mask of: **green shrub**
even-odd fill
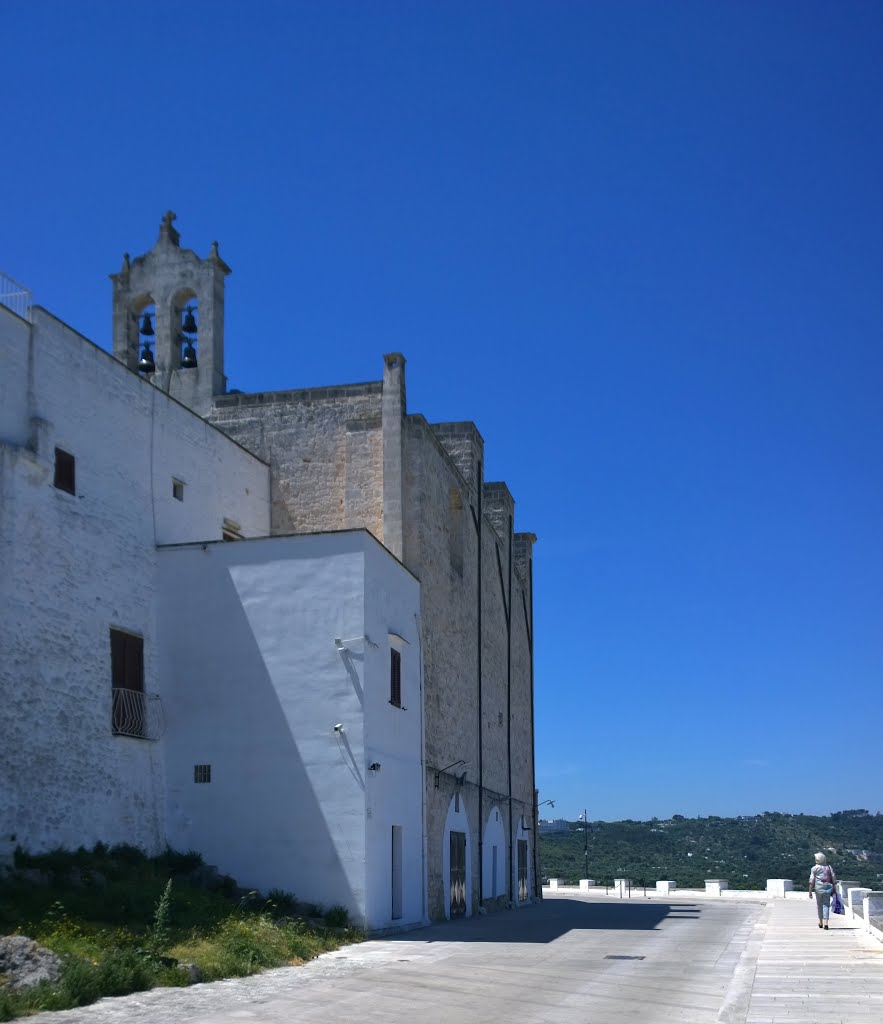
[[[331,927],[347,927],[349,924],[349,916],[348,911],[344,906],[337,905],[332,907],[325,913],[324,917],[325,923]]]
[[[207,981],[254,973],[265,968],[303,962],[345,941],[290,916],[299,909],[320,917],[320,907],[299,908],[294,895],[276,890],[267,899],[255,891],[242,896],[233,880],[221,877],[222,886],[209,889],[173,883],[170,875],[186,876],[202,863],[198,854],[169,851],[152,858],[131,846],[108,848],[98,843],[93,849],[35,855],[17,851],[16,863],[21,869],[36,868],[49,876],[50,884],[13,877],[0,880],[0,934],[17,932],[28,935],[63,958],[60,981],[14,992],[0,985],[0,1022],[37,1012],[82,1006],[104,996],[121,995],[154,987],[188,984],[188,973],[178,968],[177,961],[197,963]],[[327,923],[347,922],[343,908],[332,908]],[[100,874],[99,884],[88,884],[89,872]],[[346,941],[357,941],[361,936],[349,932]]]
[[[298,909],[298,902],[294,894],[278,889],[271,889],[268,894],[267,901],[267,906],[270,911],[279,916],[289,916],[295,914]]]

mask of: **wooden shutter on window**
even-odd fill
[[[143,638],[111,628],[112,687],[143,692],[144,688],[143,661]]]
[[[76,493],[75,480],[75,459],[73,455],[59,448],[55,448],[55,464],[54,487],[74,495]]]

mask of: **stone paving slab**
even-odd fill
[[[746,1024],[809,1024],[883,1022],[883,944],[861,930],[859,924],[832,914],[828,932],[818,928],[814,900],[804,901],[774,901],[769,904],[757,958]]]
[[[827,934],[816,927],[811,901],[736,902],[728,900],[621,900],[565,895],[521,910],[440,925],[339,950],[301,967],[277,969],[255,977],[103,1000],[91,1007],[29,1018],[31,1024],[321,1024],[355,1021],[369,1024],[511,1024],[830,1024],[883,1024],[883,945],[839,919]]]

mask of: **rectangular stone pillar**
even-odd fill
[[[404,517],[403,498],[403,420],[406,411],[404,358],[399,352],[384,355],[384,376],[381,408],[383,448],[383,544],[399,559],[403,559]]]
[[[656,891],[658,895],[668,895],[677,889],[677,885],[675,881],[669,880],[660,880],[656,882]]]
[[[562,880],[558,878],[549,878],[549,888],[553,891],[557,891],[559,888]]]
[[[591,879],[579,879],[579,886],[581,891],[588,891],[591,887],[595,885],[595,880]]]
[[[728,880],[720,879],[706,879],[705,882],[706,895],[713,896],[720,896],[722,891],[728,890]]]
[[[864,896],[863,903],[863,911],[865,928],[870,932],[872,925],[872,917],[878,921],[877,927],[880,927],[879,921],[883,916],[883,891],[871,891]]]
[[[783,879],[767,879],[766,892],[771,896],[775,898],[785,898],[785,894],[794,890],[793,880]]]
[[[852,887],[847,890],[847,903],[850,910],[854,915],[863,916],[863,901],[865,896],[873,891],[869,888],[858,886],[860,887]]]

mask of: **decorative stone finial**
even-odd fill
[[[123,260],[121,269],[120,276],[124,278],[128,276],[130,269],[130,255],[127,251],[123,256]]]
[[[213,241],[211,245],[208,261],[214,263],[225,274],[231,273],[231,269],[219,255],[218,241]]]

